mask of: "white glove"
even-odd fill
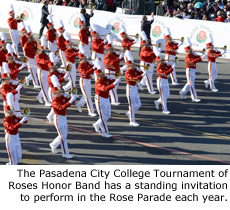
[[[207,57],[207,54],[204,54],[201,58],[202,60]]]
[[[116,79],[116,80],[113,84],[115,87],[118,83],[119,85],[119,83],[121,80],[121,78],[120,78]]]
[[[147,73],[147,71],[145,71],[142,75],[143,78]]]
[[[119,57],[119,59],[121,59],[125,56],[124,55],[122,52]]]
[[[226,52],[226,51],[225,49],[221,55],[222,57]]]
[[[27,118],[26,116],[22,118],[19,123],[22,124],[28,120],[28,116]]]
[[[28,65],[24,63],[25,64],[21,64],[23,65],[19,68],[20,71]]]
[[[64,78],[65,82],[69,77],[70,76],[69,72],[66,72],[63,78]]]
[[[71,102],[71,104],[76,100],[77,96],[75,95],[73,95],[69,101],[70,104]]]
[[[93,70],[96,70],[97,68],[97,66],[95,64],[93,67]]]
[[[108,43],[107,39],[106,38],[103,42],[104,44]]]
[[[177,64],[173,63],[172,68],[174,69],[176,65]]]
[[[23,87],[20,83],[16,89],[18,92],[19,92]]]

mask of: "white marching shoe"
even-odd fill
[[[44,103],[41,97],[40,98],[38,94],[36,97],[36,99],[37,99],[39,103],[43,104]]]
[[[159,107],[160,103],[156,100],[154,101],[155,107],[158,111],[159,109]]]
[[[80,107],[77,103],[76,106],[76,107],[79,113],[80,112],[81,113],[82,112],[81,105]]]
[[[192,102],[196,102],[197,103],[201,101],[201,99],[192,99]]]
[[[162,113],[166,114],[170,114],[170,111],[166,110],[167,111],[162,111]]]
[[[211,89],[212,92],[218,92],[219,90],[215,88]]]
[[[112,136],[111,134],[107,133],[102,133],[102,137],[109,138],[113,137]]]
[[[92,117],[94,117],[98,115],[95,113],[89,113],[88,115]]]
[[[208,88],[208,84],[209,85],[207,80],[204,81],[205,87],[206,88]]]
[[[53,144],[51,142],[49,145],[51,149],[51,150],[55,155],[57,152],[57,151]]]
[[[138,82],[138,87],[140,90],[144,90],[143,85],[139,83]]]
[[[113,103],[110,104],[116,106],[120,105],[120,102],[115,102]]]
[[[93,126],[95,128],[95,132],[100,133],[101,133],[99,127],[100,126],[96,123],[94,123]]]
[[[65,158],[69,159],[73,158],[73,155],[69,154],[62,154],[62,157]]]
[[[135,121],[131,121],[129,124],[132,126],[133,126],[137,127],[141,125]]]
[[[156,94],[158,92],[156,91],[153,91],[148,93],[152,94]]]
[[[177,82],[173,82],[172,85],[174,86],[178,86],[180,84]]]
[[[44,106],[51,107],[51,103],[48,102],[44,104],[46,105]]]
[[[53,117],[52,117],[48,115],[46,116],[48,117],[46,117],[49,122],[50,123],[54,124],[54,120]]]
[[[186,95],[182,93],[182,91],[179,92],[179,93],[182,99],[186,99],[187,98]]]
[[[125,114],[128,118],[130,121],[130,112],[128,110]]]

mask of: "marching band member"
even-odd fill
[[[165,59],[168,63],[169,65],[174,66],[173,72],[170,74],[172,83],[172,85],[179,85],[178,81],[177,83],[176,70],[175,71],[176,64],[174,60],[175,60],[176,56],[176,52],[179,48],[182,43],[182,42],[179,44],[173,41],[171,35],[170,37],[170,33],[169,28],[167,28],[167,32],[164,37],[165,41],[166,41],[165,46]],[[175,65],[173,65],[174,63]]]
[[[107,44],[109,45],[106,45],[106,50],[107,48],[108,52],[105,57],[104,61],[105,71],[105,75],[106,75],[108,79],[115,80],[117,75],[120,75],[120,61],[122,61],[124,56],[124,55],[122,52],[119,56],[115,51],[114,53],[114,49],[111,44]],[[113,90],[112,88],[109,92],[111,97],[111,104],[116,106],[121,104],[120,103],[118,100],[117,89],[119,84],[117,84]]]
[[[51,16],[49,15],[48,17],[49,23],[47,24],[48,28],[46,35],[46,39],[48,40],[48,47],[50,51],[55,53],[57,50],[57,41],[56,43],[57,36],[57,32],[55,28],[54,27],[53,21]]]
[[[1,47],[0,52],[0,73],[2,73],[2,63],[5,62],[6,62],[6,56],[7,52],[6,45],[6,41],[7,41],[4,33],[2,31],[0,35],[1,36],[0,47]],[[4,38],[5,36],[5,40]]]
[[[135,68],[135,66],[132,61],[126,61],[126,64],[128,67],[127,71],[125,72],[126,82],[127,83],[126,88],[126,95],[128,100],[129,106],[129,110],[130,111],[126,112],[126,116],[128,116],[130,123],[131,126],[139,126],[139,122],[138,124],[135,120],[135,114],[139,109],[141,107],[141,103],[137,88],[137,82],[143,78],[146,74],[148,72],[145,72],[143,73]]]
[[[24,53],[24,47],[25,43],[29,40],[28,39],[26,36],[27,32],[24,22],[21,22],[21,30],[22,36],[20,38],[20,42]]]
[[[58,134],[58,135],[53,141],[50,145],[51,148],[53,153],[57,153],[57,148],[60,144],[61,145],[62,153],[62,157],[69,159],[74,157],[69,153],[69,152],[67,140],[68,131],[67,118],[66,116],[67,108],[71,106],[71,105],[76,99],[76,95],[74,95],[70,98],[65,97],[64,92],[62,89],[58,89],[56,86],[54,89],[54,95],[55,95],[52,102],[52,107],[54,111],[55,115],[54,116],[54,124],[57,130]]]
[[[35,59],[37,51],[38,45],[37,47],[37,43],[33,38],[31,33],[27,33],[26,36],[28,40],[25,44],[24,47],[25,56],[26,56],[28,61],[27,62],[28,68],[30,72],[30,75],[26,77],[26,82],[28,86],[29,84],[29,82],[31,75],[32,77],[34,88],[40,88],[39,83],[38,85],[37,70],[37,64]],[[42,45],[44,45],[44,40],[41,40]]]
[[[65,50],[65,54],[67,62],[71,65],[72,68],[70,74],[70,79],[68,83],[63,87],[64,90],[68,90],[70,89],[72,90],[75,86],[76,88],[76,68],[75,61],[76,63],[76,58],[79,54],[77,49],[73,47],[73,44],[70,38],[71,37],[65,36],[66,40],[67,40],[65,44],[66,44],[67,49]],[[64,34],[67,35],[67,34],[68,33]]]
[[[65,50],[67,49],[66,47],[66,43],[65,45],[66,39],[64,37],[64,35],[63,35],[65,31],[63,22],[62,21],[61,19],[60,22],[60,27],[58,29],[59,36],[57,38],[57,45],[59,49],[59,53],[62,63],[62,67],[66,67],[67,65],[67,61],[65,55]]]
[[[25,115],[23,118],[15,116],[14,111],[9,105],[7,105],[5,111],[6,115],[3,121],[3,124],[5,128],[5,136],[6,146],[9,158],[9,163],[5,164],[8,165],[17,165],[20,160],[22,157],[22,153],[21,146],[18,129],[24,124],[27,123],[27,118]]]
[[[8,18],[8,23],[10,30],[9,28],[10,35],[13,45],[15,54],[19,55],[18,52],[19,37],[18,30],[18,23],[22,22],[24,20],[19,19],[15,19],[15,14],[14,9],[12,4],[9,12],[10,18]]]
[[[36,58],[36,62],[38,67],[37,75],[38,73],[38,79],[40,83],[42,93],[44,101],[45,101],[45,106],[51,106],[51,102],[49,98],[48,91],[49,86],[48,85],[47,77],[49,73],[49,67],[48,65],[50,62],[49,56],[46,53],[44,49],[44,45],[43,47],[42,45],[38,47],[42,50],[37,54]]]
[[[168,75],[172,73],[173,69],[173,66],[169,65],[169,63],[166,63],[165,60],[164,60],[159,57],[157,57],[156,60],[158,62],[157,71],[158,78],[157,79],[157,86],[159,91],[160,97],[159,99],[154,101],[156,109],[159,110],[159,106],[161,103],[162,107],[162,112],[165,114],[170,114],[170,111],[168,111],[167,106],[167,99],[169,98],[170,94],[170,92],[168,80]],[[173,65],[175,65],[174,63]]]
[[[79,66],[78,64],[78,69],[80,76],[80,87],[83,95],[79,101],[76,105],[76,108],[77,106],[79,112],[82,112],[81,108],[86,102],[88,110],[88,115],[90,115],[92,117],[96,116],[95,112],[94,114],[94,109],[91,97],[91,75],[96,69],[96,67],[92,65],[88,62],[86,57],[82,54],[79,54],[80,62]]]
[[[154,64],[156,56],[153,50],[149,44],[148,41],[148,39],[144,32],[142,32],[142,36],[141,34],[143,40],[141,43],[142,46],[140,54],[140,61],[141,59],[140,66],[141,64],[140,70],[141,68],[142,72],[145,72],[146,68],[145,66],[149,65],[149,71],[148,69],[145,78],[144,76],[140,83],[138,83],[138,86],[142,91],[143,87],[143,86],[147,86],[148,92],[151,94],[155,94],[156,92],[153,87],[153,82]],[[157,56],[159,56],[160,52],[159,53],[158,49],[155,49],[157,53]]]
[[[184,100],[186,97],[186,93],[190,90],[192,102],[199,102],[202,100],[197,98],[197,94],[195,88],[195,83],[196,67],[196,63],[201,62],[206,56],[207,55],[203,55],[201,58],[199,55],[193,53],[193,52],[190,46],[188,46],[184,48],[186,52],[187,53],[185,57],[186,71],[187,83],[179,93]]]
[[[222,53],[219,51],[214,49],[214,47],[212,43],[207,43],[206,46],[208,50],[207,52],[208,66],[209,79],[204,81],[206,89],[210,84],[210,87],[211,91],[216,92],[218,92],[218,88],[217,90],[214,83],[217,78],[217,71],[216,62],[216,58],[223,56],[226,52],[226,50]]]
[[[99,118],[93,125],[97,133],[102,133],[102,137],[109,138],[113,136],[108,132],[107,122],[109,119],[111,115],[111,107],[109,99],[109,90],[113,89],[120,81],[120,78],[113,80],[108,79],[101,71],[102,70],[97,70],[96,72],[97,76],[97,80],[95,84],[95,103],[99,117]]]
[[[80,41],[79,45],[79,49],[87,58],[88,60],[90,57],[90,43],[89,41],[90,33],[87,27],[86,28],[86,23],[82,21],[80,21],[80,26],[81,28],[78,35],[79,35]]]

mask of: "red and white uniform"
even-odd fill
[[[27,63],[29,71],[30,71],[32,78],[34,87],[35,86],[39,86],[38,82],[37,71],[37,64],[35,58],[37,51],[37,42],[35,41],[31,41],[33,42],[26,42],[24,46],[24,51],[25,55],[28,59]]]
[[[105,43],[104,45],[104,40],[100,38],[98,39],[94,38],[92,42],[92,61],[94,61],[98,58],[100,58],[103,63],[104,57],[104,49]]]
[[[129,68],[126,72],[125,74],[127,86],[126,84],[126,94],[128,101],[129,105],[129,109],[128,113],[130,117],[130,122],[135,122],[135,114],[139,109],[141,107],[141,103],[140,98],[138,93],[137,84],[138,80],[141,80],[142,78],[142,72],[137,70],[135,67],[135,69],[131,69]]]
[[[28,38],[24,35],[20,37],[20,42],[23,49],[23,53],[24,51],[24,46],[25,44],[28,40]]]
[[[107,121],[108,121],[111,115],[111,107],[109,99],[109,91],[115,87],[113,83],[115,81],[114,80],[107,79],[103,80],[97,79],[96,83],[95,84],[95,103],[99,117],[99,118],[95,124],[95,125],[100,127],[102,133],[108,133]],[[99,69],[96,73],[100,73]]]
[[[83,49],[81,53],[84,54],[87,58],[88,60],[90,57],[90,45],[91,45],[89,41],[89,39],[90,33],[88,29],[87,28],[85,29],[80,29],[79,34],[78,34],[80,39],[79,48],[79,49]]]
[[[14,51],[18,56],[18,46],[20,39],[19,41],[18,27],[18,23],[21,22],[22,22],[22,20],[18,20],[14,18],[10,17],[9,19],[8,17],[8,24],[10,29],[9,30],[10,35],[13,45]]]
[[[51,62],[48,55],[45,53],[38,53],[36,57],[36,60],[38,68],[38,73],[37,71],[39,81],[40,83],[41,89],[43,96],[44,100],[47,105],[51,102],[49,98],[48,91],[49,85],[48,87],[48,82],[47,77],[49,73],[49,68],[48,64]]]
[[[72,67],[72,69],[70,73],[70,79],[68,83],[64,86],[64,89],[73,89],[73,87],[76,87],[76,66],[75,64],[76,58],[78,55],[78,50],[74,48],[70,49],[67,48],[65,52],[65,55],[68,63],[70,63]]]
[[[164,63],[162,64],[158,64],[157,69],[157,76],[158,74],[157,83],[157,87],[159,91],[160,96],[156,103],[158,103],[162,105],[162,111],[168,112],[167,105],[167,100],[170,96],[170,92],[168,80],[168,76],[171,72],[172,74],[173,69],[171,65]]]
[[[216,59],[217,58],[222,56],[222,53],[220,51],[212,50],[214,49],[210,49],[207,51],[208,67],[209,79],[204,81],[206,82],[204,83],[206,83],[211,86],[210,87],[211,90],[216,89],[215,85],[214,83],[217,78],[218,74],[217,72]]]
[[[120,56],[114,52],[112,54],[109,52],[108,52],[105,57],[104,59],[105,73],[108,79],[115,80],[117,72],[120,72],[120,61],[124,60],[123,59],[122,57],[120,60]],[[111,102],[113,104],[115,103],[119,103],[118,98],[117,91],[118,85],[116,85],[115,88],[110,90]]]
[[[46,38],[48,41],[48,47],[50,51],[55,53],[57,50],[57,43],[56,39],[57,37],[57,33],[56,29],[49,29],[46,34]]]
[[[5,136],[6,146],[9,158],[9,163],[6,165],[17,165],[19,161],[22,157],[21,145],[19,135],[18,130],[21,126],[21,123],[19,123],[21,119],[22,118],[17,117],[14,115],[12,116],[8,116],[4,118],[3,123],[3,124],[5,128]]]
[[[81,107],[85,105],[86,102],[88,110],[89,115],[92,113],[94,113],[94,109],[91,97],[91,74],[95,73],[94,72],[93,65],[89,64],[88,60],[86,63],[80,62],[79,66],[78,64],[78,69],[80,77],[80,87],[83,95],[79,101],[76,105]]]
[[[62,149],[62,154],[69,154],[69,152],[67,140],[68,129],[66,113],[67,108],[72,105],[69,102],[70,98],[66,98],[65,96],[57,97],[56,95],[53,99],[52,103],[52,107],[55,114],[54,117],[54,124],[57,130],[58,134],[58,135],[54,140],[52,143],[55,148],[57,148],[60,144]]]
[[[6,59],[7,50],[0,49],[0,74],[2,71],[2,64],[3,62],[7,62]]]
[[[14,60],[11,64],[9,61],[8,65],[10,70],[9,74],[10,72],[10,76],[12,80],[17,80],[18,78],[18,73],[22,70],[18,69],[23,65],[18,63],[17,64]]]
[[[153,48],[143,46],[141,49],[140,56],[140,61],[141,59],[140,65],[143,66],[149,65],[151,67],[147,71],[146,76],[144,76],[140,83],[143,86],[147,86],[148,92],[151,93],[155,93],[153,86],[153,81],[154,65],[155,60],[156,56],[152,49]],[[144,73],[146,70],[144,67],[140,67],[140,68]]]
[[[169,65],[174,66],[173,72],[170,74],[172,82],[172,84],[176,84],[177,82],[176,72],[175,67],[175,62],[173,60],[175,59],[176,55],[176,51],[177,51],[179,47],[178,48],[178,43],[173,42],[173,41],[171,42],[167,41],[165,45],[165,59]]]
[[[65,67],[66,67],[67,63],[67,61],[65,55],[65,50],[67,49],[66,47],[66,43],[65,45],[66,40],[63,35],[60,35],[57,39],[57,46],[59,49],[59,54],[62,62],[62,66]]]
[[[197,94],[195,89],[195,85],[196,67],[196,63],[203,61],[199,55],[191,54],[192,55],[186,54],[185,58],[186,70],[187,83],[186,84],[180,92],[181,95],[186,95],[187,92],[190,91],[192,100],[193,99],[197,99]]]

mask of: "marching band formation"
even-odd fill
[[[141,106],[141,102],[138,92],[138,87],[141,91],[145,85],[150,94],[156,94],[153,85],[154,64],[157,64],[157,86],[159,93],[159,99],[154,101],[156,109],[159,110],[161,105],[163,114],[171,114],[167,107],[167,100],[170,96],[170,92],[168,78],[171,78],[172,85],[179,85],[176,75],[176,63],[177,59],[176,55],[178,48],[183,44],[184,40],[182,38],[180,43],[173,41],[169,28],[165,31],[164,38],[166,42],[165,47],[165,59],[161,55],[159,45],[155,44],[151,46],[144,31],[141,32],[141,43],[137,34],[134,39],[128,35],[124,26],[122,24],[122,31],[120,34],[123,51],[113,48],[113,39],[111,34],[105,35],[101,35],[99,30],[96,24],[91,24],[91,33],[86,26],[84,18],[81,18],[79,36],[80,42],[78,46],[72,41],[70,36],[65,30],[63,22],[60,19],[60,24],[56,30],[54,27],[52,14],[48,18],[49,21],[46,36],[42,36],[40,40],[40,44],[34,39],[33,34],[29,25],[25,26],[23,19],[23,14],[16,18],[13,6],[10,7],[8,23],[12,44],[7,43],[6,35],[1,31],[0,52],[0,68],[2,81],[1,88],[1,92],[5,116],[3,123],[5,130],[5,135],[6,145],[9,157],[9,165],[16,165],[22,156],[18,129],[27,122],[30,112],[27,107],[22,115],[20,108],[20,92],[24,86],[33,83],[33,87],[41,90],[35,98],[41,103],[50,108],[50,112],[47,116],[48,121],[55,125],[58,135],[50,145],[52,152],[57,154],[57,148],[61,145],[62,153],[62,157],[67,158],[73,157],[69,152],[67,140],[67,133],[68,129],[66,111],[71,105],[75,105],[78,111],[82,113],[82,108],[86,103],[89,116],[96,117],[91,92],[91,78],[95,79],[95,105],[99,118],[93,125],[97,133],[101,133],[102,137],[109,138],[112,136],[108,131],[107,122],[111,115],[111,105],[118,106],[120,105],[119,99],[117,91],[121,80],[121,75],[125,74],[126,84],[126,95],[129,106],[126,115],[128,118],[131,126],[140,126],[135,120],[135,115]],[[179,93],[184,100],[188,91],[190,91],[192,102],[199,102],[195,88],[196,63],[201,62],[207,56],[209,79],[204,81],[206,88],[210,87],[211,91],[218,92],[214,84],[217,76],[216,58],[222,56],[226,51],[225,47],[222,52],[215,50],[211,38],[207,44],[207,52],[201,56],[194,52],[189,38],[186,39],[187,45],[184,49],[186,53],[185,59],[187,83]],[[134,44],[140,42],[141,45],[140,64],[135,64],[131,49]],[[28,69],[29,75],[25,78],[18,81],[18,75],[23,69]],[[76,82],[80,85],[82,96],[76,103],[77,95]],[[76,81],[77,77],[76,60],[77,56],[79,59],[78,72],[80,76],[79,81]],[[19,41],[23,49],[24,56],[19,56],[18,47]],[[20,23],[22,36],[19,38],[18,27]],[[121,61],[125,60],[125,65],[120,68]],[[61,61],[62,65],[58,66]]]

